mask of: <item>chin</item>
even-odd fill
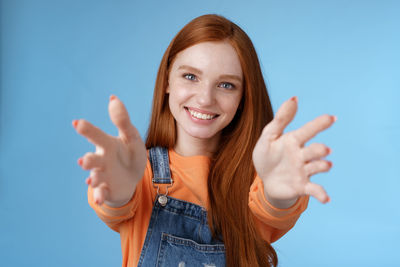
[[[215,132],[205,131],[192,131],[188,130],[190,131],[186,131],[189,135],[195,138],[202,139],[210,139],[216,136],[216,134]]]
[[[202,139],[210,139],[214,137],[215,135],[216,134],[204,133],[205,134],[199,133],[194,134],[190,135],[195,138]]]

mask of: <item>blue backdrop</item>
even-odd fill
[[[400,5],[398,1],[351,1],[347,0],[313,1],[153,1],[1,0],[0,186],[0,266],[121,266],[120,236],[100,221],[87,203],[87,187],[84,181],[88,174],[77,165],[77,159],[95,148],[75,132],[71,124],[73,119],[85,118],[114,136],[117,132],[108,116],[107,106],[109,95],[114,94],[121,98],[127,106],[132,120],[144,137],[147,128],[156,73],[163,53],[176,32],[193,18],[206,13],[221,14],[234,21],[248,33],[256,46],[275,111],[289,96],[298,95],[299,111],[289,130],[297,128],[320,114],[326,113],[337,115],[338,120],[332,128],[318,136],[314,141],[325,143],[332,148],[333,169],[329,173],[316,175],[311,179],[325,187],[333,200],[326,206],[311,198],[308,208],[291,231],[274,244],[282,267],[301,266],[400,266],[399,249],[400,227],[398,153],[400,146],[400,51]]]

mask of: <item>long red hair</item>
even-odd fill
[[[255,177],[255,171],[252,160],[252,152],[264,126],[273,119],[273,112],[255,49],[249,37],[239,26],[219,15],[203,15],[189,22],[173,39],[167,49],[161,61],[156,80],[151,119],[147,135],[146,144],[147,148],[158,146],[173,148],[176,142],[176,128],[175,121],[169,109],[167,89],[169,71],[176,56],[179,52],[195,44],[208,41],[228,41],[235,49],[239,57],[243,74],[243,96],[235,117],[229,125],[223,129],[219,146],[212,158],[208,182],[209,205],[208,210],[208,219],[210,227],[215,237],[222,236],[226,250],[226,266],[276,266],[278,262],[276,252],[270,244],[261,238],[253,220],[253,216],[248,205],[248,196],[250,187]]]

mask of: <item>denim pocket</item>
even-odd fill
[[[162,267],[197,267],[195,266],[204,267],[221,267],[225,266],[225,249],[224,244],[200,244],[192,240],[171,235],[170,234],[162,233],[160,245],[157,258],[157,266]]]

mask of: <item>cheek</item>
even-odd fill
[[[185,101],[190,97],[189,90],[186,89],[182,86],[175,86],[173,87],[171,86],[169,94],[169,100],[170,104],[172,103],[176,105],[177,104],[181,104]]]
[[[240,96],[228,96],[230,97],[224,96],[226,97],[221,97],[220,102],[219,102],[222,109],[226,112],[233,113],[233,115],[235,114],[239,105],[241,99]]]

